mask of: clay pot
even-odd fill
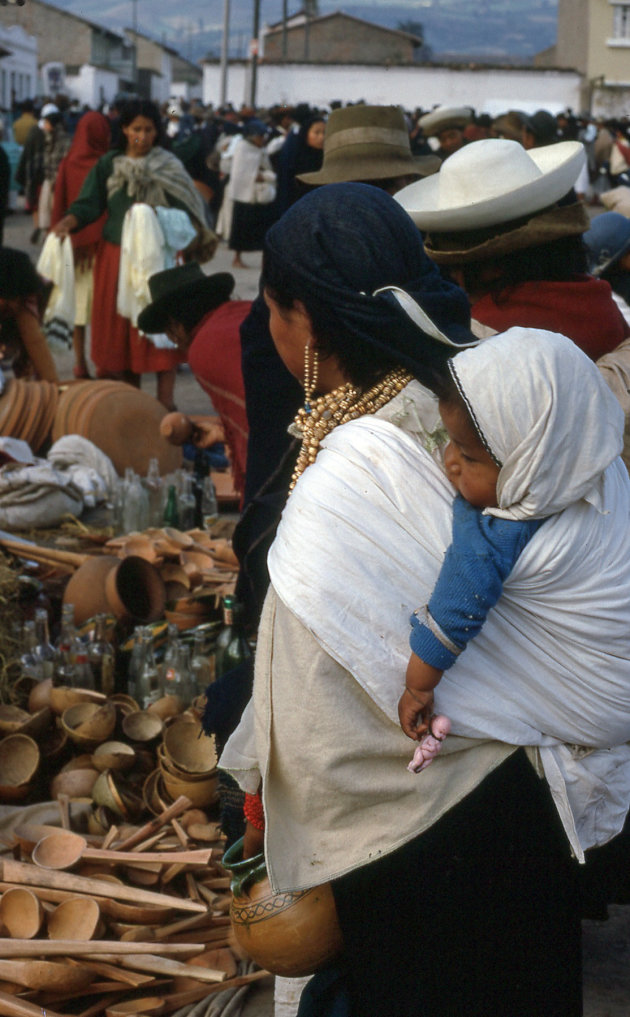
[[[191,420],[181,412],[173,412],[165,415],[160,422],[160,434],[170,443],[174,445],[179,446],[190,440],[194,430],[194,426]]]
[[[331,888],[328,883],[304,891],[273,893],[267,875],[263,853],[246,860],[242,859],[242,838],[226,851],[221,864],[232,872],[231,890],[233,895],[230,912],[233,933],[239,945],[257,964],[274,974],[289,977],[299,977],[310,975],[337,957],[344,947]]]
[[[78,568],[68,583],[64,592],[63,602],[75,604],[75,621],[77,625],[100,613],[110,613],[120,620],[129,620],[141,623],[153,622],[162,616],[166,599],[164,584],[157,569],[149,562],[134,554],[122,560],[113,556],[95,556],[89,559]]]

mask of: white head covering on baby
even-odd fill
[[[624,420],[623,410],[595,365],[568,337],[543,330],[513,328],[489,339],[476,348],[463,351],[449,362],[451,373],[488,451],[501,467],[497,484],[498,508],[484,509],[485,514],[514,519],[543,518],[558,512],[583,498],[600,509],[603,472],[622,451]]]

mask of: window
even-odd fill
[[[630,4],[626,3],[613,3],[613,38],[616,40],[625,40],[630,41]]]

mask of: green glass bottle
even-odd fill
[[[164,525],[172,527],[179,528],[179,516],[177,492],[175,484],[171,484],[168,489],[167,500],[164,513]]]
[[[232,596],[227,595],[223,600],[224,626],[217,638],[215,664],[215,677],[219,678],[252,656],[252,651],[246,636],[243,620],[243,606]]]

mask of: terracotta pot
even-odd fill
[[[64,592],[63,602],[75,604],[75,623],[79,625],[100,613],[113,614],[116,618],[145,623],[156,620],[162,616],[166,600],[164,584],[156,568],[139,556],[130,556],[122,560],[113,556],[94,556],[82,564],[71,577]]]
[[[240,947],[259,965],[274,974],[289,977],[299,977],[311,974],[337,957],[344,947],[331,888],[329,883],[303,891],[274,894],[268,880],[263,853],[246,860],[242,858],[243,842],[241,838],[223,855],[222,865],[232,872],[232,899],[230,914],[233,933]]]

